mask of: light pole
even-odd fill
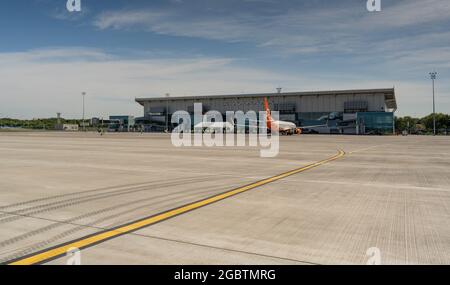
[[[435,105],[435,82],[437,74],[437,72],[430,72],[430,74],[432,81],[433,105],[433,134],[435,137],[436,133],[436,122]]]
[[[165,94],[165,95],[167,99],[166,102],[166,132],[168,132],[168,127],[169,111],[168,107],[169,109],[169,98],[170,94],[168,93]]]
[[[82,102],[83,106],[82,117],[83,131],[85,131],[85,121],[84,123],[85,117],[85,98],[86,92],[82,92]]]

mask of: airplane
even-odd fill
[[[296,124],[291,122],[283,121],[280,120],[276,121],[271,117],[271,113],[267,97],[265,97],[264,100],[264,106],[266,113],[266,115],[267,129],[271,131],[271,132],[275,131],[281,134],[291,135],[294,134],[301,134],[301,128],[297,128]]]
[[[295,123],[284,121],[279,120],[277,121],[272,118],[267,97],[265,97],[264,100],[264,106],[266,113],[266,115],[267,129],[271,131],[271,132],[275,131],[283,135],[291,135],[298,134],[298,135],[302,133],[302,129],[305,129],[317,127],[328,126],[326,125],[306,126],[298,127]]]
[[[201,131],[203,132],[207,131],[214,132],[217,130],[222,130],[225,132],[233,132],[234,130],[234,124],[233,124],[229,122],[201,122],[194,126],[194,130],[199,129],[203,130]]]
[[[283,135],[288,135],[301,134],[303,129],[318,127],[326,126],[328,125],[324,125],[306,126],[299,127],[294,123],[285,121],[277,120],[277,121],[272,118],[267,98],[264,98],[264,106],[266,113],[267,129],[273,132],[277,132]],[[203,133],[204,131],[214,132],[217,130],[223,130],[223,132],[232,132],[235,130],[235,126],[240,126],[233,123],[227,122],[207,122],[203,121],[194,126],[194,130],[197,129],[201,129]]]

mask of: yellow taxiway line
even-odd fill
[[[148,217],[111,229],[106,230],[102,232],[83,237],[79,239],[38,252],[7,263],[13,265],[31,265],[44,263],[64,255],[70,250],[74,248],[81,249],[88,247],[121,235],[129,233],[188,212],[213,203],[250,190],[310,169],[338,159],[345,155],[344,151],[340,150],[337,154],[327,159],[296,169],[241,187],[191,203]]]

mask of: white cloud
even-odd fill
[[[302,72],[278,72],[247,67],[237,60],[226,58],[209,58],[205,57],[187,58],[151,58],[125,59],[94,49],[73,48],[65,49],[34,50],[18,53],[0,53],[0,85],[2,89],[1,101],[2,107],[1,116],[22,117],[49,117],[61,111],[65,117],[81,117],[81,91],[87,91],[87,116],[107,116],[111,114],[125,114],[142,115],[142,108],[133,101],[135,97],[163,96],[167,91],[175,96],[264,92],[272,92],[276,86],[282,86],[284,91],[293,91],[374,88],[388,88],[396,85],[400,109],[424,114],[428,111],[422,108],[429,89],[428,79],[418,83],[412,83],[408,81],[370,80],[361,76],[348,74],[344,77],[337,74]],[[450,102],[440,94],[441,108],[450,107]]]
[[[99,15],[94,22],[95,26],[100,29],[129,29],[135,27],[141,28],[159,34],[179,36],[204,38],[207,39],[222,40],[232,42],[242,41],[251,34],[253,28],[243,25],[243,22],[251,20],[248,18],[231,17],[229,18],[217,17],[182,19],[178,14],[171,11],[162,11],[164,10],[152,11],[115,11],[105,12]]]
[[[167,92],[179,95],[250,91],[272,90],[271,80],[281,80],[280,76],[266,71],[250,69],[236,66],[230,58],[156,58],[123,59],[96,50],[80,49],[62,49],[36,50],[18,53],[0,53],[0,84],[2,88],[2,105],[1,116],[23,117],[51,116],[60,111],[67,117],[79,117],[81,106],[80,92],[87,91],[87,111],[88,115],[103,116],[113,113],[128,113],[140,116],[142,111],[139,105],[134,102],[134,98],[162,95]]]
[[[21,63],[28,63],[36,61],[39,62],[43,61],[66,60],[75,60],[79,61],[96,60],[101,60],[112,59],[111,55],[108,55],[101,50],[92,48],[88,49],[81,47],[73,47],[71,48],[55,48],[37,49],[26,52],[18,52],[0,53],[0,60],[3,64],[12,63],[18,64]]]
[[[147,23],[150,24],[155,23],[162,18],[168,16],[164,13],[149,11],[122,11],[120,12],[107,12],[100,14],[97,18],[94,23],[95,26],[101,29],[105,29],[109,28],[118,29],[127,28],[133,26]]]
[[[167,35],[199,38],[232,42],[251,42],[261,47],[271,47],[275,50],[291,54],[308,54],[321,52],[332,53],[356,53],[370,48],[374,45],[383,45],[384,41],[390,39],[379,36],[398,30],[397,36],[404,32],[404,28],[411,29],[409,38],[413,41],[415,36],[421,37],[428,32],[413,28],[428,23],[435,23],[437,29],[442,21],[450,22],[450,2],[446,0],[404,0],[395,2],[391,5],[385,5],[381,13],[370,13],[365,10],[365,3],[349,5],[345,3],[341,5],[335,3],[329,7],[311,8],[298,7],[294,5],[288,9],[282,10],[272,13],[262,13],[250,9],[237,12],[235,10],[218,13],[213,9],[201,10],[194,14],[185,6],[178,8],[164,8],[137,11],[123,10],[104,12],[97,17],[93,25],[100,29],[128,29],[137,27],[155,33]]]
[[[388,27],[416,26],[425,23],[429,23],[443,21],[448,21],[450,16],[450,1],[446,0],[408,0],[404,1],[401,1],[397,4],[384,8],[383,13],[379,13],[380,19],[373,17],[370,20],[369,25],[380,25]]]

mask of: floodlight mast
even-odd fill
[[[165,95],[167,99],[166,100],[166,132],[170,131],[168,129],[168,128],[169,110],[169,101],[170,93],[166,93]]]
[[[82,92],[82,105],[83,103],[82,117],[83,131],[86,131],[85,126],[85,98],[86,92]]]
[[[437,72],[430,72],[430,76],[432,81],[432,88],[433,106],[433,134],[435,137],[436,133],[436,121],[435,104],[435,81],[437,76]]]

